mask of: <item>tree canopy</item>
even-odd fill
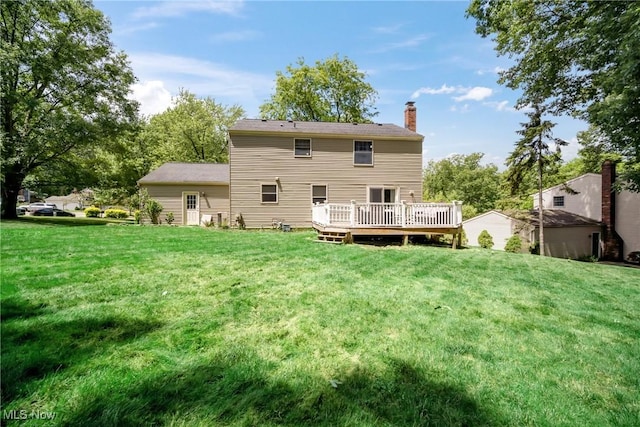
[[[565,141],[552,137],[552,129],[556,124],[542,118],[543,110],[537,104],[532,112],[527,113],[530,122],[522,123],[522,128],[516,132],[523,136],[515,145],[515,149],[508,157],[506,163],[508,167],[507,174],[507,179],[513,190],[517,191],[526,175],[534,170],[537,178],[540,255],[544,256],[543,200],[542,195],[544,186],[543,177],[546,169],[553,168],[561,162],[560,146],[568,145]],[[556,150],[551,149],[549,142],[555,142]]]
[[[346,57],[342,59],[335,55],[323,61],[316,61],[315,66],[309,66],[302,57],[297,61],[296,66],[288,65],[285,72],[277,71],[275,93],[259,108],[263,118],[278,120],[287,120],[337,122],[370,122],[378,114],[375,110],[374,103],[377,98],[377,93],[370,84],[365,81],[366,74],[360,71],[355,63]]]
[[[78,148],[92,146],[119,135],[133,123],[137,115],[137,104],[128,98],[130,87],[135,78],[124,54],[115,50],[109,39],[110,27],[108,20],[87,0],[56,0],[48,1],[17,0],[0,2],[0,97],[2,124],[2,214],[6,217],[14,217],[18,191],[27,175],[68,155]]]
[[[494,36],[497,53],[515,59],[515,65],[501,73],[499,82],[511,88],[523,90],[518,106],[541,104],[552,114],[568,114],[582,118],[600,129],[604,138],[601,142],[608,149],[619,153],[627,164],[623,178],[632,180],[632,188],[640,191],[640,2],[627,1],[547,0],[534,1],[526,0],[499,1],[489,0],[472,0],[466,15],[477,19],[476,30],[482,37]]]
[[[211,98],[197,98],[195,94],[183,89],[173,101],[173,106],[164,112],[151,117],[141,136],[144,145],[148,151],[152,162],[151,166],[156,167],[168,161],[224,163],[228,162],[227,129],[245,114],[243,109],[238,106],[226,107],[218,104]]]
[[[438,161],[430,160],[423,172],[423,199],[431,201],[447,201],[460,200],[464,202],[463,207],[473,206],[473,210],[466,217],[493,209],[499,196],[500,178],[497,166],[492,164],[486,165],[480,164],[484,154],[480,153],[474,153],[467,155],[457,154]]]

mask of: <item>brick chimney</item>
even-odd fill
[[[615,229],[616,212],[615,209],[615,191],[613,187],[616,179],[615,163],[609,160],[605,160],[602,166],[602,211],[603,233],[602,241],[603,245],[602,256],[603,260],[620,261],[623,259],[622,248],[623,243],[621,238],[617,233]]]
[[[404,113],[404,123],[405,123],[404,127],[416,133],[416,108],[413,101],[410,101],[405,103],[406,107]]]

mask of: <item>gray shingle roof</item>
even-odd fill
[[[544,209],[544,227],[560,227],[583,226],[600,226],[602,223],[593,219],[559,209]],[[512,212],[504,212],[504,214],[516,219],[523,220],[535,226],[539,224],[537,210],[532,210],[520,214]]]
[[[312,122],[277,120],[251,119],[242,119],[229,129],[229,134],[238,133],[281,133],[294,134],[303,136],[308,135],[345,135],[357,137],[376,137],[381,138],[404,139],[418,141],[422,141],[424,137],[417,133],[394,124],[384,123],[357,123]]]
[[[139,184],[229,184],[230,180],[229,168],[229,164],[197,163],[184,163],[170,162],[162,165],[145,176],[138,181]]]

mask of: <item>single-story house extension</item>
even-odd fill
[[[602,223],[593,219],[558,209],[549,209],[544,211],[544,226],[545,254],[555,257],[576,259],[587,256],[600,257],[600,238],[602,230]],[[523,251],[527,250],[530,245],[538,242],[539,230],[538,210],[523,212],[501,212],[493,210],[462,222],[470,246],[478,246],[478,236],[484,229],[493,237],[494,249],[504,250],[507,241],[513,234],[519,234],[523,243]]]
[[[229,164],[197,163],[175,163],[166,163],[149,173],[138,181],[140,188],[147,190],[150,197],[158,201],[163,206],[162,221],[168,212],[173,212],[175,224],[190,225],[199,225],[203,217],[217,221],[219,215],[222,221],[229,221],[230,208],[229,203]]]

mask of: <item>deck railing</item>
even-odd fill
[[[315,204],[312,208],[312,219],[314,223],[323,226],[374,228],[386,227],[403,228],[440,228],[459,227],[462,222],[462,202],[444,203],[358,203],[354,201],[348,204],[324,203]]]

